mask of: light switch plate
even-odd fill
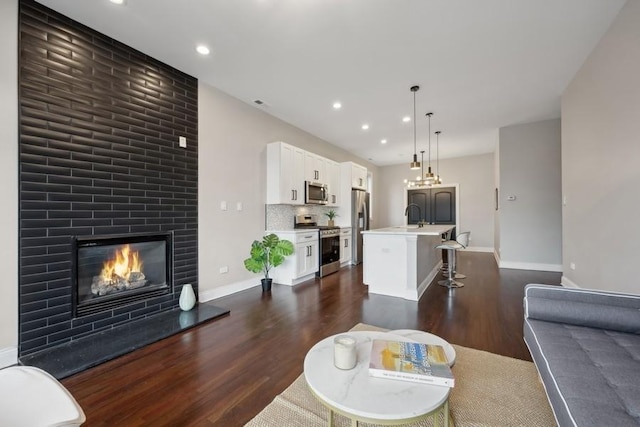
[[[186,148],[187,146],[187,141],[186,137],[182,136],[180,136],[179,139],[179,146],[182,148]]]

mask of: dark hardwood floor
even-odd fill
[[[359,322],[391,329],[409,328],[432,332],[453,343],[530,361],[529,354],[522,337],[523,312],[522,303],[524,285],[528,283],[559,284],[561,274],[553,273],[498,269],[491,253],[462,253],[459,257],[459,271],[467,274],[466,287],[451,292],[433,283],[419,302],[370,294],[362,283],[362,267],[343,268],[339,273],[291,287],[275,285],[271,294],[262,294],[259,287],[216,300],[214,304],[232,309],[231,314],[166,339],[66,379],[62,382],[80,403],[87,416],[86,426],[241,426],[254,416],[301,374],[305,353],[320,339],[349,329]]]

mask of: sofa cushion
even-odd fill
[[[640,334],[640,296],[611,293],[578,289],[571,289],[542,285],[527,285],[525,292],[525,317],[528,318],[611,330],[631,333]]]
[[[601,329],[544,321],[527,317],[525,321],[525,340],[543,380],[550,402],[559,425],[593,426],[614,425],[640,425],[640,335]]]

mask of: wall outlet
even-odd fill
[[[241,211],[243,210],[243,206],[242,202],[237,202],[236,207],[237,211]]]
[[[224,267],[220,267],[219,271],[221,275],[222,274],[228,273],[229,269],[228,270],[228,266],[222,266]]]
[[[221,201],[220,205],[220,209],[223,211],[226,211],[227,209],[227,202],[225,201]]]
[[[571,262],[570,265],[569,264],[571,270],[576,270],[576,266],[575,263]]]

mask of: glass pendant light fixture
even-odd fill
[[[431,146],[430,137],[431,133],[430,129],[432,112],[425,114],[428,118],[429,124],[429,137],[428,141],[429,159],[428,172],[424,175],[423,176],[424,178],[427,182],[432,183],[435,181],[435,177],[433,173],[432,174],[431,161]]]
[[[441,133],[441,131],[437,131],[435,132],[436,136],[436,174],[434,184],[442,184],[441,176],[439,174],[439,136]]]
[[[421,163],[417,161],[416,142],[416,119],[415,121],[416,115],[416,93],[420,88],[416,85],[410,88],[411,92],[413,92],[413,129],[414,149],[413,160],[410,164],[410,170],[416,170],[421,168]]]

